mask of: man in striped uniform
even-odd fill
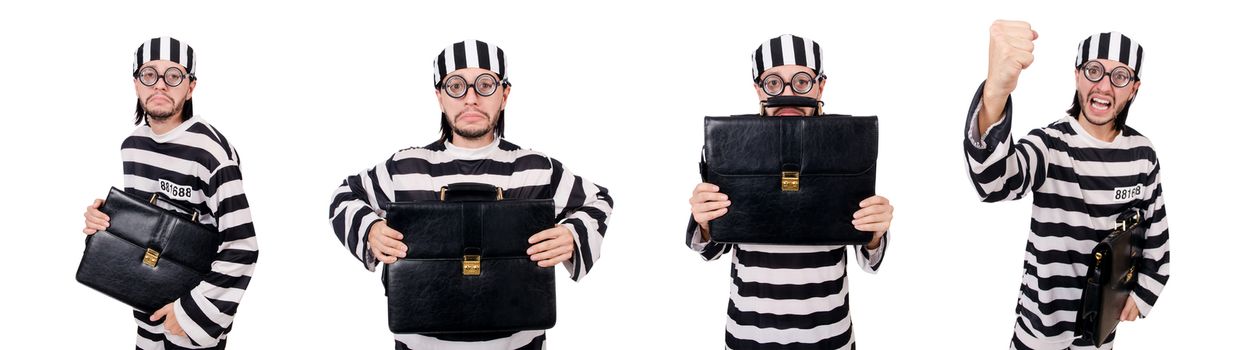
[[[455,183],[483,183],[503,188],[505,198],[553,198],[558,225],[534,234],[529,239],[531,246],[528,252],[534,264],[547,268],[563,263],[573,280],[578,280],[591,270],[599,256],[613,202],[606,189],[571,173],[561,163],[538,152],[524,149],[503,139],[503,117],[510,86],[507,76],[505,56],[500,48],[480,41],[469,40],[446,47],[434,61],[434,85],[441,108],[441,139],[428,145],[401,150],[376,166],[346,178],[334,193],[329,209],[330,221],[337,238],[371,272],[378,263],[392,263],[405,256],[406,246],[401,242],[402,234],[387,226],[383,206],[391,202],[437,200],[437,191],[443,186]],[[418,334],[395,334],[395,349],[544,349],[545,330],[522,332],[424,335]]]
[[[735,248],[731,272],[732,281],[725,338],[727,349],[853,349],[855,345],[849,313],[846,259],[849,248],[845,246],[793,246],[750,244],[727,244],[710,241],[708,222],[727,213],[731,200],[712,183],[697,184],[690,200],[692,215],[687,229],[686,244],[707,260],[714,260]],[[765,102],[775,90],[777,95],[797,95],[820,99],[825,84],[820,45],[793,35],[784,35],[764,42],[753,54],[753,76],[759,99]],[[888,200],[880,195],[862,200],[852,222],[858,230],[876,233],[869,244],[855,248],[859,267],[870,273],[876,272],[884,256],[893,209]],[[809,116],[815,113],[814,108],[767,108],[766,115],[785,116]]]
[[[1093,247],[1111,231],[1119,214],[1138,209],[1146,229],[1141,259],[1136,267],[1137,282],[1119,318],[1128,322],[1149,313],[1169,277],[1168,232],[1156,153],[1149,139],[1125,124],[1128,110],[1139,88],[1143,47],[1120,33],[1100,33],[1080,42],[1075,62],[1076,95],[1067,116],[1029,133],[1015,144],[1011,135],[1011,94],[1022,70],[1033,62],[1032,52],[1037,35],[1026,22],[996,21],[990,29],[989,74],[974,96],[967,119],[964,149],[971,179],[983,202],[1019,199],[1033,191],[1034,203],[1011,347],[1017,349],[1095,349],[1092,340],[1076,335],[1074,327]],[[1102,349],[1112,348],[1112,335]]]
[[[135,310],[134,316],[138,324],[137,349],[223,349],[243,294],[251,279],[258,253],[248,202],[244,193],[238,153],[218,131],[199,116],[194,116],[191,99],[197,80],[195,55],[191,47],[171,37],[151,38],[136,51],[133,67],[134,83],[138,97],[134,123],[139,126],[122,144],[124,191],[144,197],[160,192],[175,202],[200,212],[200,222],[218,230],[222,240],[209,274],[189,292],[150,315]],[[107,228],[109,218],[98,209],[104,200],[97,199],[87,208],[84,233],[91,234]]]

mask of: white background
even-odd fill
[[[1074,86],[1072,63],[1077,42],[1094,33],[1116,29],[1141,42],[1146,48],[1143,85],[1128,122],[1157,145],[1172,234],[1173,276],[1149,318],[1120,327],[1119,349],[1225,348],[1240,334],[1242,234],[1240,152],[1243,33],[1235,10],[1198,1],[1163,2],[1163,6],[1131,2],[919,3],[793,3],[683,4],[675,1],[535,4],[473,2],[330,4],[43,2],[0,5],[0,99],[3,151],[3,281],[0,326],[6,348],[127,348],[134,340],[129,308],[77,283],[73,277],[81,253],[82,207],[121,183],[118,146],[133,128],[132,53],[143,40],[168,34],[194,46],[199,60],[196,111],[225,133],[239,153],[262,255],[230,336],[230,349],[294,348],[392,348],[379,275],[365,271],[335,239],[326,217],[331,193],[344,177],[380,162],[402,147],[425,145],[437,137],[438,110],[431,85],[431,60],[445,45],[472,37],[506,49],[514,88],[509,102],[508,139],[559,158],[574,172],[609,189],[617,204],[599,262],[585,279],[574,284],[559,271],[559,323],[548,335],[553,349],[721,348],[729,283],[727,258],[707,264],[683,245],[688,195],[696,182],[703,116],[755,112],[749,55],[764,39],[789,32],[820,42],[826,55],[828,112],[880,115],[881,127],[878,191],[895,203],[894,240],[879,275],[851,272],[854,327],[862,349],[896,349],[918,347],[1005,348],[1011,334],[1031,199],[991,205],[979,203],[966,173],[961,146],[966,109],[976,86],[985,77],[988,27],[994,18],[1028,19],[1039,33],[1034,66],[1024,72],[1015,95],[1015,136],[1058,119],[1068,106]]]

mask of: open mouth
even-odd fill
[[[778,110],[775,113],[776,116],[801,116],[805,114],[799,109],[791,107],[786,107]]]
[[[1109,100],[1104,98],[1096,97],[1091,97],[1089,107],[1092,109],[1100,111],[1108,111],[1111,107],[1113,103]]]

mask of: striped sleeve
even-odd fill
[[[689,223],[687,229],[685,240],[688,247],[699,254],[704,260],[709,261],[716,260],[724,254],[731,251],[732,245],[705,240],[699,224],[690,216]]]
[[[392,156],[389,160],[372,168],[346,178],[333,194],[330,206],[329,219],[334,232],[340,242],[370,271],[375,271],[378,262],[369,249],[367,237],[369,229],[373,224],[382,220],[379,209],[384,201],[388,201],[393,192],[392,180],[390,175],[395,160]]]
[[[559,224],[567,228],[573,233],[574,247],[572,258],[564,263],[570,274],[572,279],[577,281],[588,273],[600,256],[602,243],[613,207],[613,201],[606,188],[594,184],[566,170],[560,162],[551,158],[551,177],[550,188],[554,189],[553,198]]]
[[[179,324],[194,343],[203,346],[214,346],[222,334],[230,328],[242,297],[251,280],[258,255],[258,248],[248,202],[244,193],[241,173],[236,158],[223,162],[211,173],[208,189],[213,192],[208,194],[207,205],[216,221],[222,240],[215,260],[211,266],[211,270],[198,285],[180,298],[175,304],[175,313]]]
[[[876,273],[880,267],[890,240],[891,233],[887,230],[881,238],[879,246],[874,249],[868,249],[865,244],[859,246],[858,250],[857,259],[859,266],[865,271],[871,273]]]
[[[1004,117],[996,124],[987,129],[986,135],[979,136],[978,114],[981,107],[983,87],[981,84],[972,101],[967,118],[964,148],[970,177],[982,201],[987,202],[996,202],[1004,200],[1015,200],[1025,197],[1029,191],[1040,187],[1046,178],[1047,166],[1046,156],[1048,148],[1044,140],[1046,136],[1040,129],[1034,130],[1019,142],[1014,144],[1011,134],[1011,97],[1007,100],[1004,110]]]
[[[1146,317],[1155,304],[1170,275],[1169,270],[1170,253],[1168,240],[1169,234],[1166,211],[1164,205],[1159,173],[1160,169],[1159,163],[1153,160],[1154,167],[1149,174],[1145,183],[1147,190],[1143,205],[1143,216],[1147,225],[1143,247],[1142,256],[1138,265],[1138,283],[1132,295],[1141,315]]]

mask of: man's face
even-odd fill
[[[813,98],[817,100],[821,100],[825,80],[818,80],[817,75],[814,70],[808,67],[799,65],[785,65],[770,68],[763,72],[760,76],[764,83],[754,84],[760,102],[771,98],[760,84],[766,84],[766,78],[771,75],[777,75],[783,83],[794,84],[793,78],[802,72],[814,79],[813,86],[807,93],[797,93],[792,86],[770,86],[775,90],[783,89],[780,95],[787,96],[801,96]],[[795,107],[786,107],[782,108],[766,108],[766,115],[777,116],[812,116],[815,112],[815,108],[803,107],[799,108]]]
[[[184,103],[191,99],[196,83],[187,76],[177,86],[171,87],[166,84],[165,79],[156,79],[155,85],[147,86],[141,83],[139,78],[133,79],[137,96],[147,114],[151,118],[159,120],[165,120],[171,117],[181,115]],[[184,67],[175,62],[164,60],[154,60],[146,63],[140,67],[140,72],[149,67],[154,68],[158,75],[164,76],[167,71],[172,68],[184,75],[186,74]]]
[[[491,75],[497,81],[501,80],[493,71],[477,68],[464,68],[452,72],[442,79],[443,88],[437,89],[436,94],[441,108],[453,130],[454,134],[467,139],[476,139],[493,133],[497,123],[500,112],[505,109],[506,102],[510,87],[498,86],[491,96],[480,96],[473,86],[479,76],[484,75]],[[452,78],[457,76],[463,78],[462,82],[466,82],[466,93],[458,98],[452,97],[446,90],[448,81],[454,81]]]
[[[1124,87],[1117,87],[1111,84],[1112,71],[1116,68],[1126,66],[1118,61],[1102,59],[1096,59],[1104,68],[1103,77],[1097,82],[1092,82],[1086,78],[1082,69],[1075,69],[1076,85],[1083,116],[1089,122],[1095,125],[1111,125],[1128,101],[1134,97],[1140,85],[1139,81],[1133,80]],[[1132,76],[1133,70],[1129,70]]]

